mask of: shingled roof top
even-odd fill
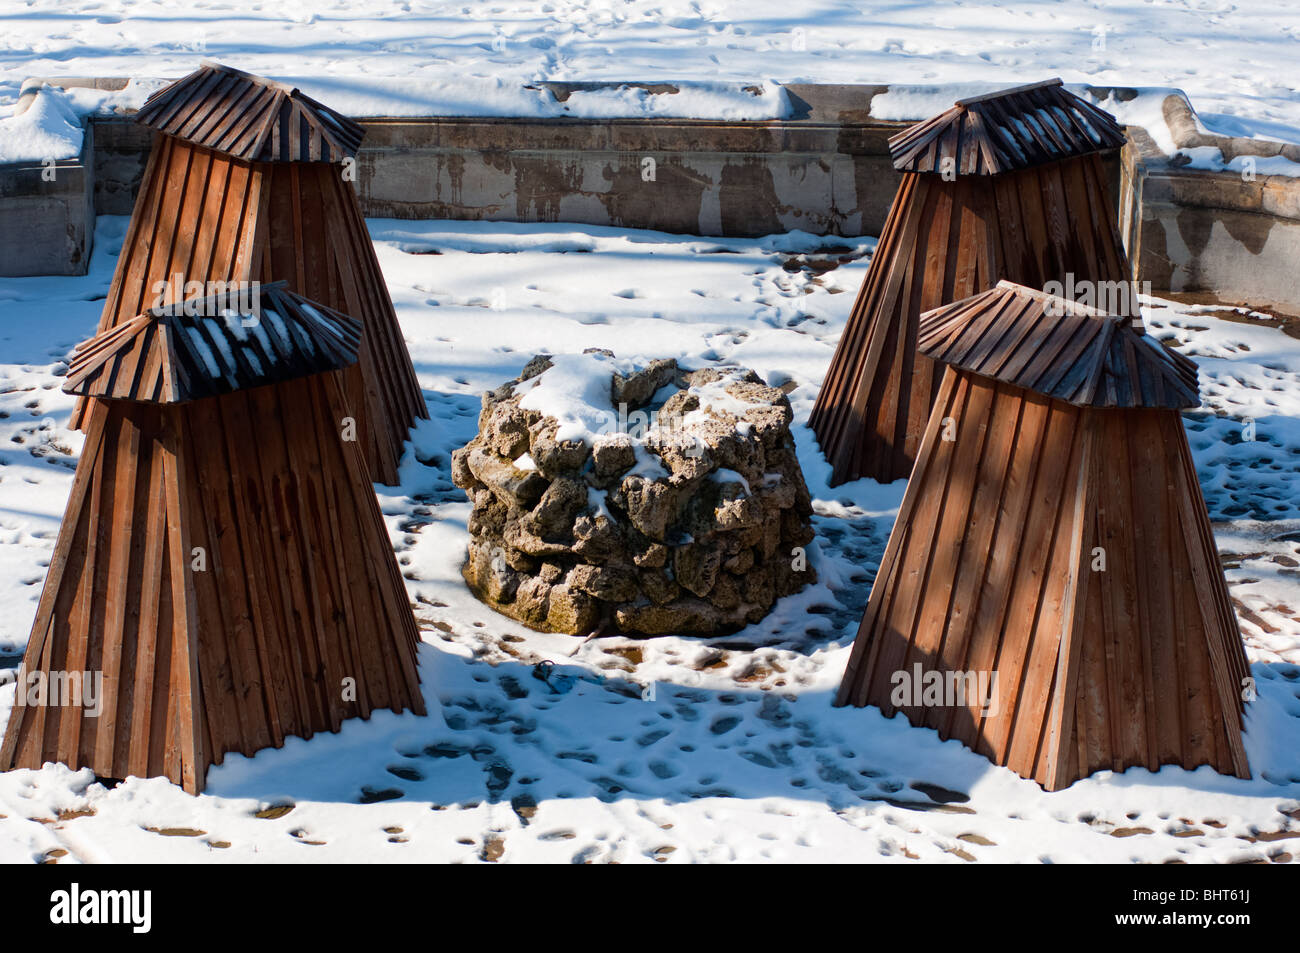
[[[63,390],[90,397],[167,404],[214,396],[348,367],[357,360],[361,331],[360,322],[286,290],[283,282],[259,286],[257,294],[222,293],[157,307],[82,343],[74,353]]]
[[[895,168],[901,171],[944,173],[943,159],[951,158],[954,164],[948,167],[955,174],[993,175],[1064,159],[1123,147],[1125,134],[1112,116],[1062,87],[1060,78],[960,100],[949,110],[891,137],[889,144]]]
[[[918,350],[937,361],[1079,406],[1113,408],[1184,408],[1200,406],[1195,363],[1132,328],[1128,319],[1003,280],[995,288],[925,313],[920,318]]]
[[[355,154],[365,132],[360,125],[289,86],[205,60],[199,69],[153,94],[137,113],[135,120],[171,136],[248,161],[284,162],[337,161]]]

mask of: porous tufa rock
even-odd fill
[[[816,579],[802,550],[812,541],[811,504],[789,429],[793,416],[786,395],[746,369],[712,367],[688,372],[671,359],[637,363],[620,360],[603,348],[578,355],[540,355],[530,360],[519,377],[484,394],[478,436],[452,456],[452,478],[472,500],[469,555],[462,573],[476,596],[531,628],[582,635],[609,629],[632,634],[710,634],[732,631],[763,618],[779,598]],[[574,391],[588,395],[575,406]]]

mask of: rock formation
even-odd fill
[[[631,634],[705,634],[732,631],[763,618],[779,598],[816,579],[803,550],[812,539],[810,502],[789,428],[793,413],[784,392],[767,386],[753,371],[735,368],[680,369],[672,359],[637,365],[594,349],[582,355],[535,356],[518,378],[484,394],[478,436],[453,455],[453,479],[472,499],[469,554],[462,574],[477,596],[497,610],[536,629],[582,635],[612,629]]]

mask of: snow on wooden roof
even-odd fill
[[[347,367],[357,361],[361,332],[360,322],[286,290],[283,282],[258,286],[255,294],[229,291],[157,307],[83,342],[74,353],[63,389],[69,393],[98,398],[169,404],[219,395]]]
[[[1129,319],[1003,280],[995,288],[927,312],[920,319],[917,348],[931,359],[1079,406],[1113,408],[1184,408],[1200,406],[1195,363],[1132,328]]]
[[[892,137],[889,144],[894,165],[899,171],[916,172],[993,175],[1073,157],[1120,148],[1125,144],[1125,134],[1112,116],[1062,87],[1060,78],[960,100],[950,110],[917,124]]]
[[[354,155],[365,133],[360,125],[289,86],[206,60],[199,69],[153,94],[135,116],[137,121],[168,135],[248,161],[275,162],[335,162]]]

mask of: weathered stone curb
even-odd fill
[[[1260,175],[1247,178],[1238,172],[1191,169],[1160,149],[1147,130],[1129,126],[1129,144],[1121,155],[1120,228],[1138,280],[1148,282],[1155,291],[1210,293],[1220,301],[1274,309],[1294,316],[1300,312],[1300,176]],[[1211,147],[1221,150],[1225,162],[1241,156],[1274,157],[1300,161],[1300,145],[1208,135],[1199,131],[1190,104],[1181,95],[1169,95],[1161,106],[1174,144],[1179,149]]]
[[[94,199],[94,124],[88,124],[80,157],[46,164],[38,162],[0,164],[0,276],[78,275],[86,272],[93,246],[96,211]]]

